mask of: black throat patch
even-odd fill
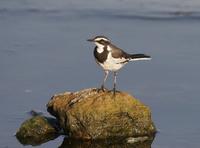
[[[109,51],[108,53],[107,46],[104,47],[104,51],[102,53],[98,53],[97,50],[98,47],[96,46],[94,50],[94,56],[99,63],[104,63],[106,61]]]

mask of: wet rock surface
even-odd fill
[[[61,93],[61,94],[54,95],[47,105],[48,112],[57,118],[66,135],[72,138],[79,139],[102,139],[115,138],[119,139],[125,137],[147,137],[152,138],[156,132],[156,129],[152,121],[151,116],[151,112],[148,106],[145,105],[135,98],[129,94],[124,92],[117,92],[115,96],[113,96],[113,93],[109,91],[102,92],[92,88],[90,89],[85,89],[74,93],[70,92]]]

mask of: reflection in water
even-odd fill
[[[153,140],[154,139],[143,142],[140,142],[132,144],[126,143],[119,143],[119,141],[109,141],[111,140],[107,141],[103,140],[93,141],[87,141],[77,140],[73,139],[65,138],[63,142],[59,148],[67,148],[71,147],[76,148],[151,148],[151,145],[153,141]]]

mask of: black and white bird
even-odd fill
[[[102,67],[105,73],[104,79],[102,84],[101,86],[101,90],[105,91],[105,87],[104,86],[109,73],[109,72],[113,72],[114,76],[114,82],[113,91],[115,96],[116,90],[116,79],[118,70],[119,70],[126,64],[131,61],[145,60],[149,60],[152,58],[148,55],[144,54],[129,54],[112,44],[110,40],[107,37],[103,36],[97,36],[91,39],[87,39],[89,40],[87,41],[94,42],[96,46],[94,50],[94,56],[97,63],[99,65]]]

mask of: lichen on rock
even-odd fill
[[[73,138],[82,139],[102,139],[109,138],[132,137],[139,137],[146,136],[151,137],[156,133],[156,129],[151,118],[151,113],[149,107],[140,102],[140,101],[129,94],[124,92],[117,92],[115,96],[113,96],[113,93],[109,91],[102,92],[92,88],[90,89],[85,89],[74,93],[70,92],[63,93],[54,95],[47,105],[47,111],[58,119],[61,126],[69,137]]]

